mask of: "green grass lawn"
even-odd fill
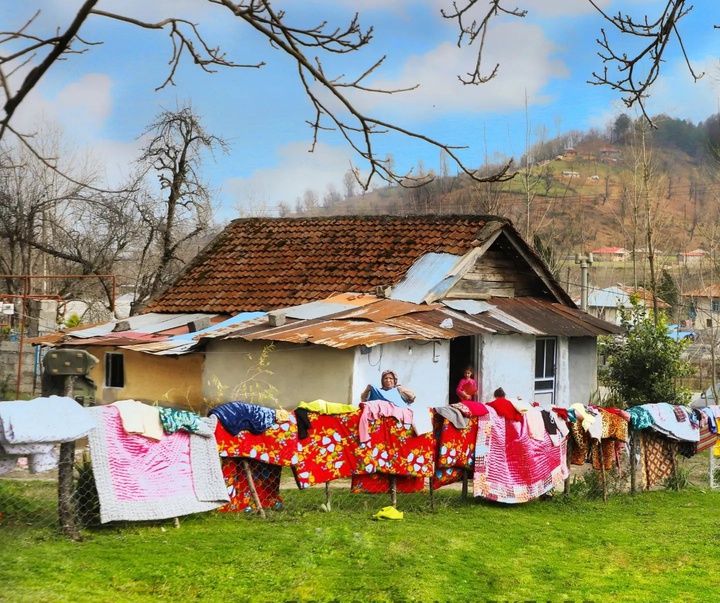
[[[458,492],[440,492],[437,512],[406,510],[403,522],[373,522],[370,510],[386,505],[388,498],[367,496],[356,508],[333,507],[331,513],[303,510],[273,514],[265,521],[255,517],[211,513],[182,520],[179,530],[170,523],[148,526],[133,524],[86,531],[85,541],[72,543],[44,528],[0,524],[0,602],[194,601],[225,602],[332,601],[712,601],[720,596],[716,569],[720,556],[720,494],[695,487],[681,492],[665,491],[612,496],[608,503],[561,497],[512,507],[475,501],[460,503]]]

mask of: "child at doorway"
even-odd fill
[[[456,393],[460,402],[469,401],[476,401],[478,390],[477,383],[474,377],[474,373],[473,368],[468,366],[463,373],[463,377],[459,382],[456,389]]]

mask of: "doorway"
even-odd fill
[[[453,403],[458,401],[457,395],[455,391],[458,383],[463,376],[465,368],[469,365],[473,367],[479,387],[480,383],[477,373],[477,350],[476,337],[472,336],[463,336],[451,340],[450,345],[450,361],[448,390],[449,394],[448,399],[449,403]]]

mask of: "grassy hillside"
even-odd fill
[[[608,246],[631,248],[646,248],[644,224],[644,197],[640,188],[641,176],[635,152],[630,146],[616,146],[617,153],[607,157],[594,145],[584,147],[579,144],[576,153],[532,164],[529,170],[519,169],[515,178],[506,183],[478,184],[465,177],[439,177],[427,186],[417,189],[408,189],[398,186],[380,188],[317,210],[312,213],[333,214],[490,213],[510,217],[524,235],[538,233],[551,243],[559,255]],[[678,150],[662,149],[652,152],[653,171],[649,180],[649,199],[655,234],[655,248],[672,255],[700,247],[709,248],[708,228],[715,215],[714,202],[720,189],[713,179],[713,172],[720,172],[720,168],[701,162]]]

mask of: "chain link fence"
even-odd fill
[[[438,482],[425,478],[392,477],[383,474],[334,480],[299,489],[295,475],[291,469],[244,458],[223,459],[223,471],[232,503],[211,512],[221,515],[231,521],[251,517],[263,520],[299,519],[312,513],[352,512],[372,517],[388,506],[402,512],[430,514],[481,501],[473,497],[473,477],[471,469],[456,471],[453,479],[459,480],[434,489]],[[57,469],[33,475],[26,461],[21,459],[16,467],[0,476],[0,538],[8,538],[19,531],[42,534],[63,532],[60,519],[62,507]],[[563,486],[540,498],[563,496],[570,498],[605,499],[632,491],[633,471],[629,456],[626,452],[621,458],[621,465],[604,471],[594,469],[591,465],[571,466],[570,475]],[[100,523],[100,506],[87,441],[76,442],[72,475],[70,508],[79,531],[97,529],[104,525],[123,525],[129,522]],[[720,471],[713,449],[689,458],[680,457],[672,474],[652,488],[720,487]],[[635,491],[642,496],[643,484],[637,467]],[[167,522],[192,520],[193,514],[179,518],[167,518]]]

